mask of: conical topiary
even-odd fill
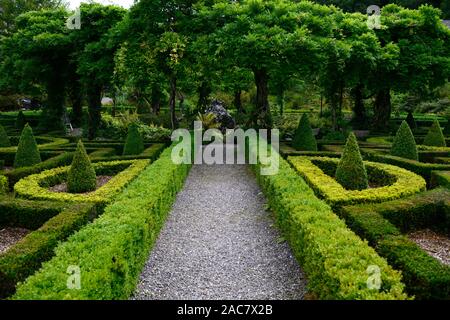
[[[22,132],[15,157],[14,163],[14,167],[17,168],[32,166],[37,164],[41,162],[41,159],[37,144],[33,134],[32,128],[27,124],[26,124]]]
[[[429,131],[424,140],[423,144],[428,146],[445,147],[446,147],[446,142],[441,128],[438,120],[435,119]]]
[[[87,154],[81,139],[78,144],[77,149],[72,162],[67,178],[67,188],[70,193],[83,193],[93,191],[96,189],[96,173]]]
[[[412,111],[409,111],[407,116],[406,121],[410,128],[410,129],[414,130],[417,129],[417,124],[416,122]]]
[[[312,128],[311,128],[308,115],[304,114],[301,119],[298,127],[295,133],[293,140],[292,145],[295,149],[305,151],[316,151],[318,150],[317,146],[317,142],[313,134]]]
[[[2,125],[0,125],[0,147],[10,147],[11,145],[10,139],[9,138],[6,132],[6,131]]]
[[[15,125],[16,129],[20,130],[24,130],[23,129],[27,123],[26,117],[22,111],[19,111],[18,115],[16,119]]]
[[[342,157],[338,165],[336,172],[336,179],[342,186],[348,190],[363,190],[368,188],[368,177],[366,169],[362,159],[360,151],[356,137],[352,132],[348,138]]]
[[[135,124],[131,124],[128,129],[128,133],[126,141],[124,148],[123,155],[137,155],[141,154],[144,150],[144,143],[141,134],[139,133],[138,126]]]
[[[414,160],[418,160],[418,153],[416,143],[414,137],[410,128],[406,121],[403,121],[395,137],[391,150],[391,155]]]

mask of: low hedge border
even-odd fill
[[[430,183],[432,187],[436,187],[441,186],[450,189],[450,171],[432,171],[431,176],[431,181]]]
[[[8,182],[8,178],[2,175],[0,175],[0,195],[7,194],[9,191]]]
[[[402,271],[404,281],[408,293],[420,299],[450,299],[450,267],[443,264],[429,255],[417,245],[401,233],[428,227],[436,229],[438,227],[445,232],[448,232],[450,217],[444,212],[447,205],[444,201],[450,196],[449,190],[437,189],[432,191],[419,194],[405,199],[392,201],[379,204],[365,205],[345,206],[340,209],[340,214],[346,219],[347,223],[358,235],[367,240],[382,256],[387,258],[389,263],[395,268]]]
[[[30,175],[39,173],[45,170],[53,169],[57,167],[70,165],[73,159],[73,153],[64,153],[54,157],[46,160],[36,165],[29,167],[20,168],[9,171],[0,172],[3,175],[8,178],[9,190],[13,190],[15,184],[22,179]]]
[[[8,297],[14,293],[17,284],[36,272],[40,268],[42,263],[50,259],[54,253],[54,249],[60,241],[63,241],[74,232],[78,230],[96,217],[98,212],[95,204],[76,204],[66,208],[59,206],[58,211],[44,224],[37,230],[30,233],[24,238],[4,253],[0,255],[0,298]],[[37,203],[34,202],[26,203],[26,201],[20,201],[14,200],[14,207],[27,211]],[[54,203],[48,211],[52,213],[56,209]],[[21,222],[18,226],[24,226]],[[35,216],[37,211],[33,211]],[[20,204],[24,204],[23,208]]]
[[[40,143],[38,146],[40,150],[50,149],[53,148],[61,146],[69,143],[69,140],[64,138],[60,138],[41,136],[36,136],[35,139],[41,142],[48,141],[44,143]],[[17,146],[11,146],[13,147],[8,147],[0,148],[0,154],[5,153],[13,153],[17,152]]]
[[[377,176],[377,180],[383,181],[386,186],[374,189],[368,189],[360,191],[351,191],[347,190],[343,187],[332,177],[339,161],[339,159],[320,157],[289,157],[288,160],[293,167],[306,181],[316,193],[334,208],[344,205],[362,203],[371,203],[397,199],[404,197],[426,190],[426,181],[421,177],[404,169],[385,164],[364,161],[368,171],[370,180]],[[321,163],[327,167],[329,172],[325,172],[314,163]]]
[[[177,193],[182,187],[189,171],[190,165],[175,165],[171,159],[171,148],[167,148],[157,161],[145,169],[139,177],[134,181],[119,195],[114,203],[106,207],[104,214],[72,236],[64,243],[57,247],[55,257],[43,265],[42,269],[28,279],[18,287],[13,299],[24,300],[59,300],[63,299],[72,300],[101,300],[128,299],[135,289],[141,272],[147,260],[149,253],[170,210]],[[69,266],[79,266],[81,273],[81,290],[69,290],[66,285],[68,277],[67,270]]]
[[[401,282],[401,276],[399,272],[393,270],[384,259],[377,255],[374,249],[370,247],[356,235],[332,212],[330,207],[316,197],[311,189],[305,182],[289,165],[286,160],[279,158],[279,174],[264,176],[260,173],[260,164],[252,166],[258,180],[268,200],[270,208],[275,214],[277,223],[284,234],[285,239],[289,242],[294,254],[302,266],[308,277],[308,289],[320,299],[408,299],[403,292],[404,286]],[[369,289],[367,285],[368,275],[367,270],[370,265],[378,266],[381,270],[382,286],[380,290]],[[252,146],[251,152],[255,152],[255,146]]]
[[[81,202],[108,203],[112,201],[114,196],[121,192],[124,188],[146,168],[151,160],[132,160],[128,161],[102,162],[92,164],[98,175],[111,175],[118,173],[106,184],[92,193],[86,194],[75,194],[51,192],[46,188],[61,183],[66,180],[69,167],[63,167],[45,171],[39,174],[29,176],[21,180],[14,186],[14,190],[17,196],[22,198],[34,200],[51,200],[69,202]]]
[[[339,158],[342,154],[342,152],[319,151],[301,151],[297,150],[286,144],[281,144],[280,147],[280,153],[283,157],[294,156],[319,156],[334,157]]]
[[[130,160],[139,159],[149,159],[153,161],[156,160],[161,153],[166,147],[166,145],[162,144],[154,144],[144,150],[141,154],[137,155],[123,156],[112,156],[112,155],[105,158],[105,155],[100,155],[91,154],[90,157],[92,162],[105,161],[105,160],[112,161]]]
[[[446,171],[450,170],[450,164],[440,164],[424,163],[413,160],[387,155],[380,154],[376,152],[366,152],[365,156],[368,160],[373,161],[380,162],[397,166],[406,169],[415,173],[423,177],[429,184],[431,179],[431,172],[434,171],[441,170]]]
[[[450,165],[450,157],[436,157],[435,160],[436,163],[441,164],[446,164]]]

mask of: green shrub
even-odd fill
[[[418,153],[416,143],[413,135],[410,128],[407,123],[408,122],[403,121],[397,133],[392,146],[391,151],[391,155],[413,160],[418,160]]]
[[[342,186],[348,190],[363,190],[368,188],[368,178],[366,169],[362,159],[357,140],[355,135],[351,133],[348,139],[341,159],[338,165],[336,172],[336,179]]]
[[[426,181],[421,177],[404,169],[395,166],[372,162],[364,162],[369,174],[369,180],[374,180],[382,183],[384,186],[377,188],[362,190],[347,190],[333,178],[337,166],[339,162],[339,159],[320,157],[289,157],[288,160],[296,171],[302,176],[314,191],[334,208],[349,204],[366,203],[375,203],[402,198],[426,190]],[[371,174],[380,176],[372,178]]]
[[[295,133],[293,140],[292,145],[295,149],[303,151],[316,151],[318,150],[317,146],[317,142],[313,134],[313,132],[309,122],[309,118],[307,114],[303,114],[298,127]]]
[[[0,178],[0,195],[8,193],[9,191],[8,179],[4,176],[1,175]]]
[[[450,189],[450,171],[432,171],[431,176],[431,187],[436,187],[441,186]]]
[[[447,146],[446,143],[442,130],[440,126],[439,121],[435,120],[434,120],[433,124],[430,129],[424,140],[423,144],[428,146],[445,147]]]
[[[413,113],[410,111],[407,116],[405,122],[406,120],[406,122],[410,128],[414,130],[417,129],[417,124],[414,117]]]
[[[17,149],[14,162],[14,167],[17,168],[32,166],[40,163],[41,159],[37,144],[33,134],[32,128],[27,124],[24,128],[21,135]]]
[[[138,126],[135,124],[131,124],[128,129],[128,133],[124,149],[123,155],[137,155],[143,152],[144,150],[144,145],[142,137],[140,133],[139,134]]]
[[[11,143],[9,138],[6,132],[6,131],[2,125],[0,125],[0,148],[7,147],[11,147]]]
[[[19,111],[19,112],[16,119],[15,125],[16,129],[21,130],[23,130],[25,126],[27,123],[26,117],[22,111]]]
[[[90,202],[102,204],[111,202],[117,194],[118,194],[146,168],[150,162],[149,160],[130,160],[126,161],[102,162],[92,164],[98,175],[105,175],[114,176],[108,183],[95,191],[91,193],[87,194],[59,193],[48,190],[49,187],[59,184],[67,180],[67,175],[70,167],[63,167],[45,171],[34,175],[29,176],[21,180],[14,186],[14,190],[17,196],[22,198],[36,200],[49,200],[62,201],[70,203],[75,202]]]
[[[280,158],[279,171],[276,175],[261,175],[261,165],[252,166],[263,190],[267,197],[271,210],[275,213],[276,219],[285,239],[289,242],[294,254],[299,261],[308,277],[308,289],[320,299],[406,299],[400,274],[392,269],[383,258],[379,257],[373,249],[347,228],[344,221],[338,218],[325,203],[318,199],[302,178],[294,171],[284,159]],[[367,286],[367,268],[371,265],[377,265],[381,268],[382,286],[381,290],[370,290]],[[251,152],[255,152],[256,146],[253,146]]]
[[[0,256],[0,298],[4,298],[14,293],[15,289],[17,283],[24,280],[40,268],[42,263],[50,259],[54,254],[54,249],[60,241],[64,241],[69,236],[97,216],[98,212],[94,204],[76,204],[68,208],[66,208],[60,204],[57,213],[41,227],[37,230],[30,233],[18,243],[10,248],[7,252]],[[32,206],[34,202],[29,203],[25,207]]]
[[[99,300],[128,299],[134,291],[143,267],[148,258],[148,254],[156,240],[167,215],[170,210],[177,193],[182,187],[189,171],[189,165],[175,165],[171,158],[171,147],[162,154],[161,158],[146,169],[122,194],[117,197],[115,202],[107,207],[102,215],[91,224],[84,227],[56,249],[56,256],[48,262],[43,264],[42,269],[28,279],[17,288],[17,292],[13,299],[24,300],[46,299],[67,300],[78,299]],[[71,265],[79,266],[82,272],[82,286],[80,290],[71,290],[67,288],[67,268]]]
[[[85,149],[81,140],[80,140],[78,144],[77,149],[74,156],[73,161],[67,176],[67,185],[69,193],[84,193],[96,190],[96,173],[87,154]]]

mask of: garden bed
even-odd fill
[[[14,245],[18,242],[28,234],[30,233],[30,230],[25,229],[21,228],[16,228],[6,227],[8,228],[1,229],[0,232],[0,255],[6,252]]]

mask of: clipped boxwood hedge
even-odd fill
[[[317,194],[334,207],[351,204],[381,202],[401,198],[426,190],[426,183],[423,178],[413,173],[401,168],[385,164],[370,162],[365,162],[369,174],[369,178],[384,182],[385,186],[373,189],[357,190],[347,190],[332,177],[339,160],[337,159],[322,157],[289,157],[288,160],[296,170],[307,182]],[[321,163],[327,167],[329,172],[325,172],[315,163]]]
[[[0,175],[0,195],[5,194],[9,192],[8,180],[6,176]]]
[[[450,189],[450,171],[432,171],[431,176],[431,185],[432,187],[436,187],[441,186]]]
[[[260,174],[260,165],[254,165],[253,168],[260,184],[268,200],[271,210],[275,213],[277,222],[284,235],[285,239],[289,242],[294,254],[302,266],[308,277],[308,289],[320,299],[404,299],[408,298],[403,292],[400,273],[392,269],[383,258],[379,257],[376,252],[351,231],[331,210],[329,206],[315,196],[313,192],[305,182],[289,165],[285,160],[280,157],[280,165],[278,174],[264,176]],[[380,290],[369,289],[367,285],[368,276],[367,272],[368,266],[377,265],[381,270],[382,286]]]
[[[0,298],[4,298],[14,293],[17,283],[23,281],[41,267],[42,263],[50,259],[54,254],[54,249],[58,244],[97,216],[98,210],[94,204],[76,204],[66,208],[63,206],[59,205],[58,212],[39,229],[30,233],[19,242],[3,254],[0,255]],[[21,201],[13,205],[22,212],[27,212],[36,202],[27,203],[25,201]],[[52,204],[53,210],[56,205]],[[25,203],[25,206],[20,205]]]
[[[56,256],[48,262],[43,264],[43,268],[18,287],[13,299],[26,300],[57,299],[80,299],[97,300],[128,299],[135,289],[141,272],[147,260],[149,252],[155,241],[170,209],[177,193],[182,187],[189,171],[190,165],[175,165],[171,159],[171,147],[162,154],[161,158],[145,169],[139,177],[134,181],[119,195],[114,203],[106,207],[104,214],[92,223],[83,228],[56,249]],[[67,288],[67,270],[68,266],[79,266],[81,271],[81,290],[71,290]]]
[[[112,201],[114,197],[119,193],[135,178],[147,167],[150,162],[149,160],[128,160],[130,161],[100,162],[93,165],[98,175],[113,175],[120,172],[116,175],[105,185],[93,192],[88,194],[80,194],[60,193],[49,191],[48,187],[64,182],[66,180],[69,167],[63,167],[45,171],[39,174],[29,176],[21,180],[14,186],[14,190],[17,196],[22,198],[36,200],[50,200],[70,202],[83,202],[108,203]]]

